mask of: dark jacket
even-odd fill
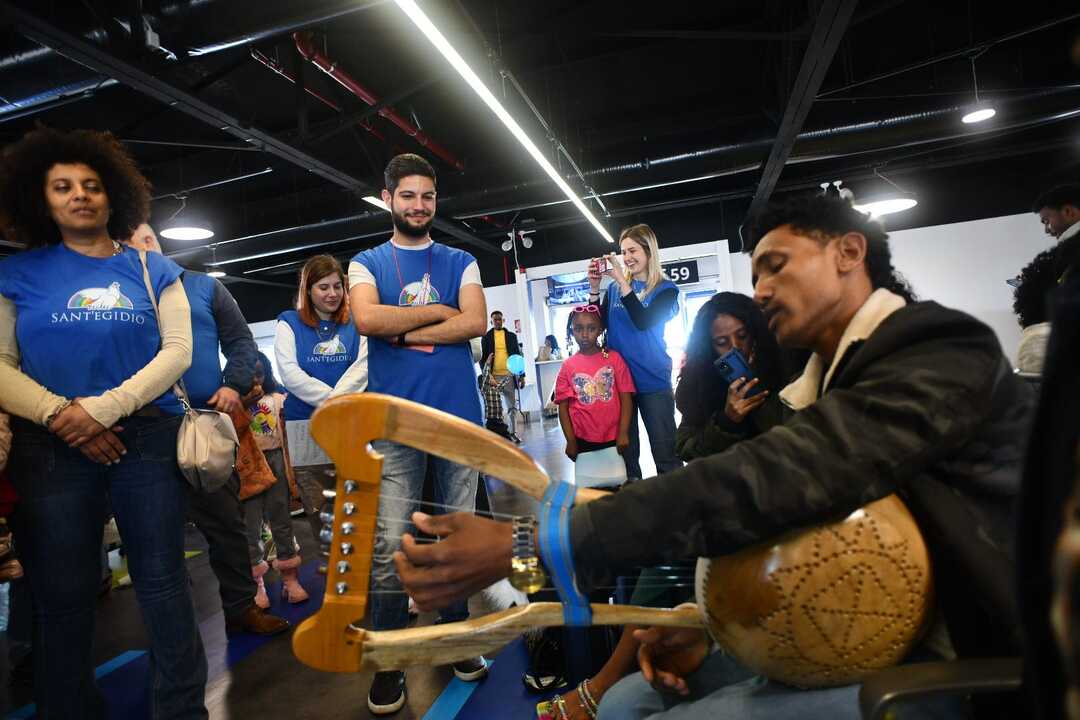
[[[693,555],[709,557],[727,554],[795,528],[837,519],[874,500],[898,492],[911,509],[930,549],[939,598],[955,646],[962,656],[1017,651],[1017,615],[1012,583],[1013,508],[1033,401],[1031,390],[1014,374],[991,328],[965,314],[925,301],[906,306],[884,320],[867,340],[849,346],[822,397],[766,433],[658,478],[629,485],[613,496],[573,508],[571,519],[572,550],[579,583],[586,587],[607,584],[613,574],[636,565],[654,565]]]
[[[488,358],[495,353],[494,328],[492,328],[482,337],[482,354],[479,367],[484,368]],[[520,348],[516,334],[504,327],[507,355],[521,354]]]
[[[734,423],[726,415],[722,409],[718,410],[703,424],[693,424],[684,417],[677,428],[675,444],[676,454],[685,462],[723,452],[738,442],[755,437],[777,425],[781,424],[790,412],[782,403],[776,393],[771,393],[765,401],[741,423]]]

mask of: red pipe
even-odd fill
[[[253,47],[250,52],[251,57],[282,77],[295,84],[296,80],[294,76],[286,70],[277,62]],[[305,91],[336,111],[341,112],[340,106],[310,88],[305,87]]]
[[[293,35],[296,48],[303,57],[335,80],[367,104],[375,105],[381,101],[373,92],[361,85],[352,77],[337,67],[337,63],[331,60],[317,50],[312,42],[310,33],[297,32]],[[460,171],[464,171],[464,163],[458,158],[409,122],[391,107],[385,107],[378,111],[379,115],[387,119],[418,143]]]

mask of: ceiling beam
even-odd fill
[[[123,59],[114,56],[94,44],[60,29],[6,0],[0,0],[0,17],[31,39],[65,57],[124,84],[175,109],[336,184],[363,194],[378,194],[378,189],[320,160],[307,152],[245,122],[183,90],[176,87]],[[459,227],[453,222],[436,218],[432,226],[477,249],[499,255],[496,247]]]
[[[849,24],[858,0],[825,0],[819,12],[803,58],[802,64],[789,98],[777,136],[764,167],[757,189],[748,211],[748,216],[752,216],[763,208],[770,198],[794,146],[795,142],[830,66],[842,38]]]

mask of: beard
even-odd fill
[[[419,239],[427,236],[433,223],[434,217],[428,217],[426,222],[421,225],[415,225],[410,223],[404,214],[393,211],[391,212],[394,227],[397,231],[407,236]]]

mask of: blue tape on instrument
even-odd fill
[[[573,565],[570,544],[569,520],[576,489],[574,485],[562,482],[550,484],[541,503],[538,538],[541,557],[551,576],[563,606],[565,626],[591,626],[591,609],[587,599],[577,588],[573,573]]]

